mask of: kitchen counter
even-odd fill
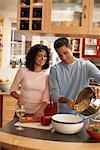
[[[15,123],[14,119],[13,121],[9,123],[9,124],[4,127],[0,129],[0,140],[1,150],[5,150],[1,148],[4,148],[8,150],[59,150],[63,149],[64,150],[68,149],[73,150],[80,150],[78,149],[85,150],[99,150],[100,148],[100,141],[89,138],[90,137],[86,134],[84,129],[79,133],[78,134],[70,135],[65,135],[55,132],[53,132],[45,130],[35,129],[29,128],[25,128],[25,130],[19,132],[14,125],[14,121]]]

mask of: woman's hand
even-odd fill
[[[41,116],[43,116],[44,112],[40,110],[38,111],[32,116],[33,118],[33,120],[37,121],[41,121]]]
[[[25,104],[24,103],[22,97],[21,99],[21,95],[19,95],[18,98],[18,106],[21,107],[21,105]]]
[[[21,104],[22,106],[23,104],[24,103],[22,98],[19,92],[15,91],[12,91],[11,94],[11,96],[17,99],[19,101],[17,103],[20,108]]]
[[[47,103],[46,102],[42,102],[40,109],[33,115],[33,120],[38,121],[36,122],[41,121],[41,116],[45,115],[44,114],[44,111],[47,105]]]

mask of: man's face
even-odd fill
[[[70,49],[67,47],[65,46],[63,46],[59,48],[58,47],[57,52],[60,58],[64,63],[68,64],[72,63],[73,57],[74,57],[72,52],[71,49]]]

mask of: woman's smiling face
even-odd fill
[[[45,50],[40,50],[42,51],[39,51],[36,57],[35,64],[37,66],[42,66],[46,63],[47,59],[47,55]]]

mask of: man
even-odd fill
[[[52,67],[50,73],[49,78],[50,90],[51,98],[55,101],[59,103],[59,108],[58,112],[61,113],[71,113],[75,114],[76,112],[77,111],[73,110],[76,96],[80,90],[88,86],[88,82],[91,77],[96,79],[96,80],[100,82],[100,70],[92,63],[88,60],[84,60],[75,58],[71,50],[71,46],[67,38],[58,38],[54,43],[54,47],[59,56],[61,60],[61,62]],[[95,90],[94,91],[97,98],[100,98],[100,88],[95,88]]]

